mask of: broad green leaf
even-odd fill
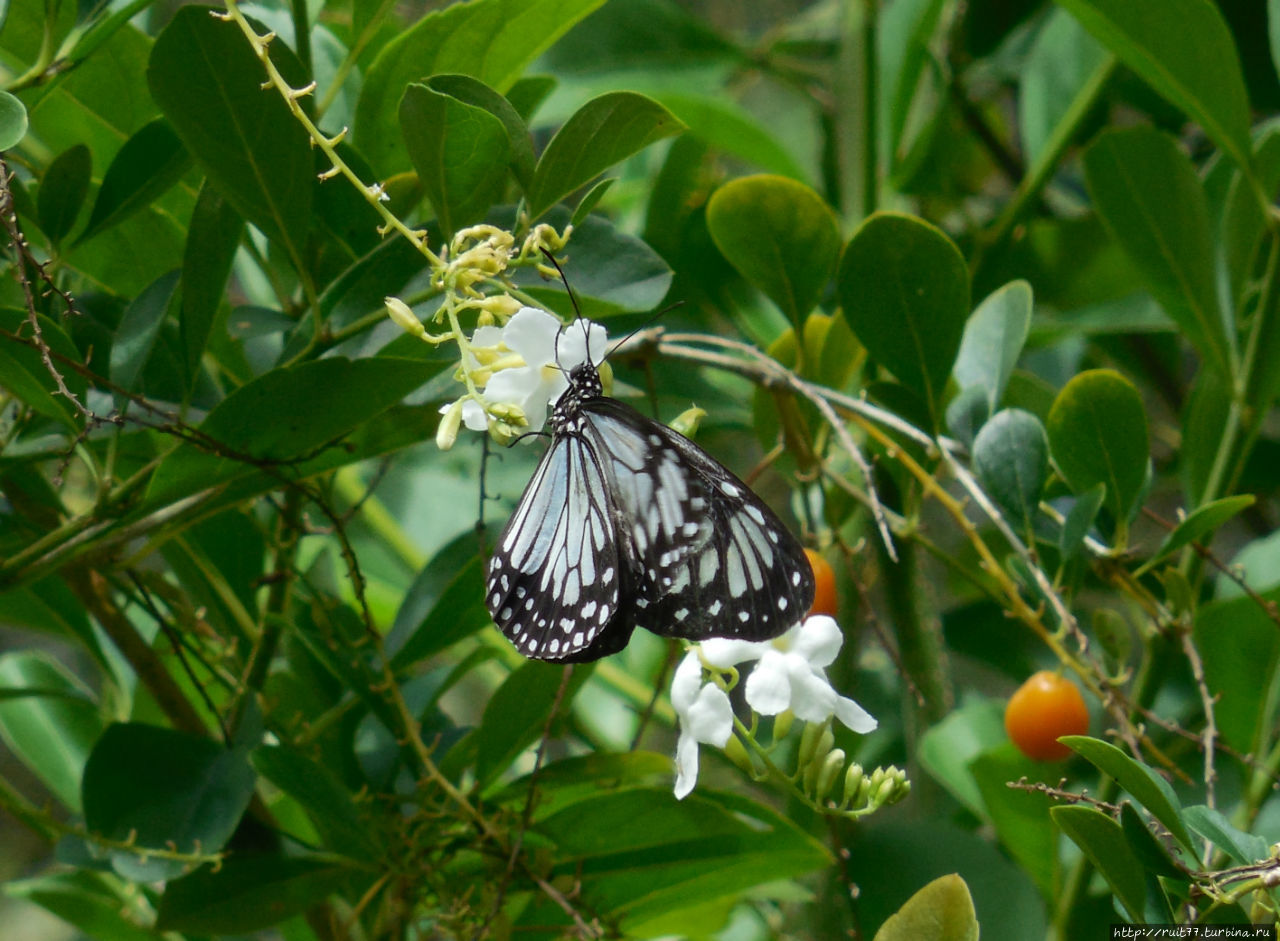
[[[26,109],[20,100],[8,92],[0,91],[0,151],[6,151],[17,145],[25,136],[28,126],[28,117]]]
[[[321,902],[325,897],[347,885],[353,874],[353,869],[329,859],[324,860],[269,854],[233,856],[215,870],[206,867],[168,884],[161,898],[157,918],[157,929],[165,932],[178,931],[207,935],[244,935],[272,926]]]
[[[920,741],[919,758],[923,767],[959,801],[980,819],[985,815],[984,801],[972,771],[972,763],[980,756],[1008,741],[1003,722],[1003,704],[990,699],[978,699],[956,709],[925,732]]]
[[[406,89],[399,108],[400,127],[410,158],[435,212],[445,238],[449,239],[458,228],[480,222],[491,205],[500,199],[506,178],[510,144],[507,130],[499,119],[483,109],[415,82]]]
[[[382,850],[367,820],[362,817],[350,793],[329,769],[287,746],[261,746],[250,752],[250,759],[256,771],[299,803],[305,811],[323,840],[326,849],[364,861],[378,860]]]
[[[1046,424],[1053,460],[1074,492],[1080,494],[1100,483],[1106,486],[1106,505],[1120,527],[1124,527],[1143,488],[1149,456],[1146,415],[1138,391],[1126,378],[1111,370],[1098,369],[1081,372],[1063,388],[1055,400]]]
[[[111,350],[111,379],[125,391],[132,391],[151,354],[178,284],[180,272],[176,270],[165,275],[151,285],[127,306],[117,329]]]
[[[85,229],[77,238],[77,243],[86,240],[126,218],[160,196],[179,180],[191,164],[191,158],[166,120],[159,117],[145,126],[129,139],[115,156],[105,174]]]
[[[953,369],[953,375],[961,390],[977,386],[985,391],[990,414],[998,408],[1006,386],[1024,346],[1031,321],[1033,302],[1031,286],[1024,280],[1010,282],[992,293],[981,302],[967,321]]]
[[[1138,762],[1110,743],[1085,736],[1062,736],[1061,741],[1114,780],[1159,821],[1182,846],[1191,852],[1195,852],[1190,836],[1180,817],[1180,806],[1172,789],[1166,781],[1145,765]]]
[[[0,620],[9,625],[42,632],[71,641],[78,641],[103,668],[108,667],[107,661],[84,606],[74,595],[59,576],[51,576],[36,582],[0,592]],[[15,479],[15,472],[11,470],[0,479],[0,487],[10,501],[31,500],[31,495]]]
[[[570,805],[596,796],[605,788],[664,785],[672,780],[672,760],[669,755],[643,751],[617,753],[597,752],[565,758],[544,765],[537,774],[527,774],[489,796],[491,801],[509,806],[523,806],[532,787],[538,796],[536,812],[539,817],[547,817]]]
[[[837,292],[846,320],[871,355],[926,404],[936,427],[942,419],[944,389],[959,350],[969,310],[969,274],[959,250],[940,230],[919,218],[881,211],[865,221],[847,245],[837,273]]]
[[[1146,871],[1162,876],[1176,878],[1186,878],[1184,870],[1179,869],[1174,863],[1169,851],[1151,832],[1146,822],[1130,801],[1122,801],[1121,806],[1121,827],[1130,849]]]
[[[1182,476],[1186,492],[1185,499],[1188,505],[1199,505],[1206,497],[1215,498],[1221,493],[1222,480],[1234,476],[1237,461],[1227,461],[1227,468],[1219,467],[1219,451],[1223,444],[1223,437],[1228,427],[1232,404],[1231,378],[1202,368],[1192,380],[1181,423],[1182,437]],[[1218,474],[1215,493],[1205,494],[1213,474]],[[1236,458],[1243,459],[1243,453]]]
[[[1055,8],[1049,12],[1047,21],[1038,34],[1021,72],[1018,100],[1018,128],[1023,152],[1029,165],[1034,165],[1068,113],[1076,97],[1107,58],[1107,51],[1065,10]]]
[[[500,120],[506,131],[509,148],[509,165],[520,186],[527,189],[531,182],[536,162],[531,136],[524,119],[508,99],[477,79],[464,75],[434,75],[424,83],[431,89],[463,102],[483,109]]]
[[[1207,684],[1217,697],[1214,713],[1218,729],[1224,741],[1242,753],[1252,753],[1273,735],[1277,707],[1276,678],[1280,663],[1280,633],[1266,611],[1251,598],[1241,596],[1205,604],[1197,610],[1193,635],[1202,660]],[[1280,591],[1273,589],[1262,597],[1273,603],[1280,599]]]
[[[527,197],[530,219],[537,219],[563,198],[619,162],[657,141],[683,131],[685,126],[657,101],[635,93],[622,91],[604,94],[587,102],[570,117],[550,141],[538,161]]]
[[[1002,844],[1033,880],[1046,898],[1053,898],[1059,887],[1058,835],[1047,813],[1053,801],[1043,793],[1010,788],[1009,783],[1023,779],[1038,780],[1043,773],[1043,765],[1021,754],[1010,742],[980,754],[970,765],[969,769],[981,793],[986,815],[991,821]]]
[[[1049,475],[1049,444],[1044,428],[1034,415],[1018,409],[1005,409],[995,415],[984,425],[974,441],[972,456],[975,474],[982,485],[1009,517],[1016,530],[1030,535],[1043,490]]]
[[[38,220],[41,229],[52,242],[58,243],[72,230],[86,197],[92,169],[92,159],[88,147],[78,143],[55,158],[43,175],[37,195]]]
[[[40,414],[74,428],[79,426],[79,417],[72,404],[59,393],[57,384],[44,362],[40,351],[27,343],[0,334],[0,385]],[[56,323],[38,314],[42,337],[56,357],[52,361],[70,392],[84,402],[86,380],[63,362],[63,358],[74,363],[81,363],[81,356],[74,343]],[[29,339],[33,337],[27,314],[10,308],[0,308],[0,330]]]
[[[1268,220],[1255,187],[1260,186],[1263,193],[1274,195],[1280,184],[1280,126],[1273,124],[1258,133],[1254,141],[1253,152],[1256,180],[1224,161],[1219,161],[1215,167],[1221,174],[1224,168],[1232,169],[1219,206],[1210,201],[1210,212],[1217,215],[1217,234],[1228,286],[1226,297],[1238,312],[1247,309],[1247,291],[1259,268],[1260,254],[1267,246]],[[1266,364],[1259,364],[1256,374],[1266,371]]]
[[[179,330],[187,374],[194,382],[231,269],[244,226],[243,219],[223,196],[207,182],[201,189],[190,221],[183,255],[181,304],[179,314]]]
[[[135,890],[104,874],[81,869],[75,871],[50,872],[31,879],[6,883],[3,888],[4,894],[38,905],[79,930],[83,937],[101,941],[157,941],[157,933],[128,919],[127,914],[134,909],[130,901]]]
[[[1212,140],[1241,167],[1248,167],[1250,107],[1237,51],[1228,28],[1216,6],[1209,0],[1056,0],[1104,45],[1159,93],[1201,125]]]
[[[85,767],[81,792],[87,829],[118,841],[129,841],[140,848],[176,848],[181,852],[219,852],[233,833],[254,792],[255,778],[244,749],[228,749],[212,741],[173,730],[135,723],[120,723],[109,726],[96,743]],[[143,857],[140,853],[113,851],[112,866],[122,875],[142,882],[177,877],[187,866],[179,861]]]
[[[398,108],[403,91],[409,84],[437,74],[452,73],[472,75],[500,93],[507,91],[530,63],[577,22],[602,4],[604,0],[473,0],[431,12],[384,46],[365,73],[355,118],[355,141],[379,175],[385,178],[409,168],[408,154],[399,132]]]
[[[876,31],[876,55],[880,78],[878,83],[880,116],[882,129],[881,156],[900,175],[903,171],[902,162],[912,154],[914,134],[925,121],[918,120],[921,114],[941,112],[941,108],[931,107],[924,92],[929,80],[930,50],[934,45],[933,36],[944,4],[939,0],[901,0],[887,6],[879,18]],[[922,99],[917,107],[917,95]]]
[[[940,876],[919,890],[893,915],[878,930],[873,941],[978,941],[979,927],[972,897],[963,879],[955,874]]]
[[[578,227],[591,212],[612,186],[617,181],[618,177],[607,177],[599,180],[584,194],[574,209],[570,220],[571,226]]]
[[[1194,805],[1184,809],[1183,818],[1189,828],[1224,852],[1237,864],[1247,866],[1269,858],[1270,849],[1266,839],[1256,834],[1239,830],[1219,811],[1204,805]]]
[[[286,250],[297,263],[302,257],[302,246],[311,223],[311,208],[315,182],[314,159],[308,136],[277,92],[262,88],[263,68],[237,24],[210,16],[208,7],[189,6],[180,8],[154,43],[147,74],[153,98],[206,175],[240,214]],[[270,45],[272,59],[290,83],[300,86],[306,81],[296,60],[282,41]]]
[[[560,699],[560,709],[567,710],[577,690],[590,674],[588,669],[571,669],[564,665],[530,661],[517,668],[494,693],[485,708],[484,715],[475,733],[475,745],[477,750],[476,777],[481,786],[487,785],[508,768],[518,755],[540,735],[547,722],[548,714],[564,682],[566,687]]]
[[[462,568],[452,572],[452,578],[440,589],[441,569],[451,569],[459,560],[459,553],[439,553],[424,570],[405,595],[401,608],[396,617],[395,630],[406,635],[401,648],[393,655],[392,666],[397,670],[402,670],[441,651],[493,622],[484,604],[484,567],[480,558],[473,554],[460,556],[466,564]],[[421,601],[424,595],[435,601],[427,612],[421,612]],[[471,550],[474,554],[474,536],[469,534],[464,538],[472,543]]]
[[[1054,807],[1050,809],[1051,818],[1080,848],[1111,887],[1119,903],[1123,906],[1131,921],[1143,923],[1145,891],[1141,865],[1131,851],[1119,824],[1093,807],[1078,805]]]
[[[44,654],[32,652],[11,652],[0,656],[0,687],[10,690],[39,689],[52,694],[0,700],[0,734],[8,747],[63,805],[77,815],[81,810],[80,788],[86,762],[103,726],[98,710],[85,689],[65,668]]]
[[[1199,507],[1178,524],[1155,552],[1134,574],[1139,575],[1144,574],[1162,560],[1190,543],[1199,541],[1214,532],[1228,520],[1255,503],[1255,496],[1249,494],[1223,498]]]
[[[1204,192],[1191,162],[1172,138],[1148,126],[1106,131],[1087,149],[1084,160],[1087,184],[1100,216],[1144,279],[1146,286],[1204,359],[1221,374],[1228,375],[1234,358],[1232,335],[1227,330],[1216,292],[1215,254]]]
[[[707,205],[706,224],[717,247],[738,272],[774,302],[796,328],[812,312],[827,285],[839,251],[839,231],[834,214],[817,193],[804,184],[783,176],[759,175],[737,178],[716,190]]]
[[[381,357],[351,361],[339,356],[270,371],[232,393],[212,410],[199,427],[200,443],[185,442],[168,455],[155,472],[148,493],[149,500],[163,501],[230,480],[262,466],[278,475],[291,473],[291,467],[331,447],[338,447],[341,437],[394,404],[437,372],[437,364],[415,360]]]
[[[787,148],[752,114],[734,101],[716,96],[654,90],[654,97],[670,110],[688,129],[688,134],[696,136],[719,151],[738,157],[762,171],[787,177],[804,182],[810,177]]]

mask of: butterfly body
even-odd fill
[[[813,574],[799,543],[775,516],[737,477],[680,434],[603,394],[595,366],[587,362],[570,370],[568,388],[557,400],[549,420],[552,442],[498,540],[487,573],[486,602],[496,624],[524,655],[539,659],[576,661],[597,659],[624,648],[635,628],[696,640],[717,636],[762,640],[781,634],[803,618],[813,600]]]

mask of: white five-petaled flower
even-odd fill
[[[787,711],[808,722],[823,722],[833,715],[854,732],[865,733],[876,729],[877,721],[853,700],[838,694],[828,682],[824,669],[834,661],[844,639],[839,627],[832,617],[816,614],[773,641],[759,642],[712,638],[687,653],[673,679],[671,698],[681,725],[676,758],[677,767],[676,798],[688,796],[697,780],[699,742],[724,747],[733,726],[728,696],[714,683],[702,685],[702,661],[715,668],[726,669],[748,661],[757,661],[744,685],[747,704],[759,715],[777,715]]]

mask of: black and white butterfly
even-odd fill
[[[568,387],[556,401],[549,421],[552,441],[497,542],[487,571],[486,604],[496,624],[524,656],[545,660],[590,661],[623,649],[635,628],[695,640],[724,636],[756,641],[778,636],[805,618],[814,596],[813,572],[799,542],[741,480],[685,437],[603,393],[598,370],[590,358],[568,371]]]

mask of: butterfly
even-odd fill
[[[604,393],[598,371],[589,357],[567,371],[568,387],[555,402],[549,421],[552,441],[498,539],[486,573],[486,605],[498,627],[524,656],[541,660],[592,661],[623,649],[637,626],[662,635],[698,640],[722,636],[757,641],[778,636],[805,618],[814,597],[813,571],[798,540],[740,479],[684,436]]]

